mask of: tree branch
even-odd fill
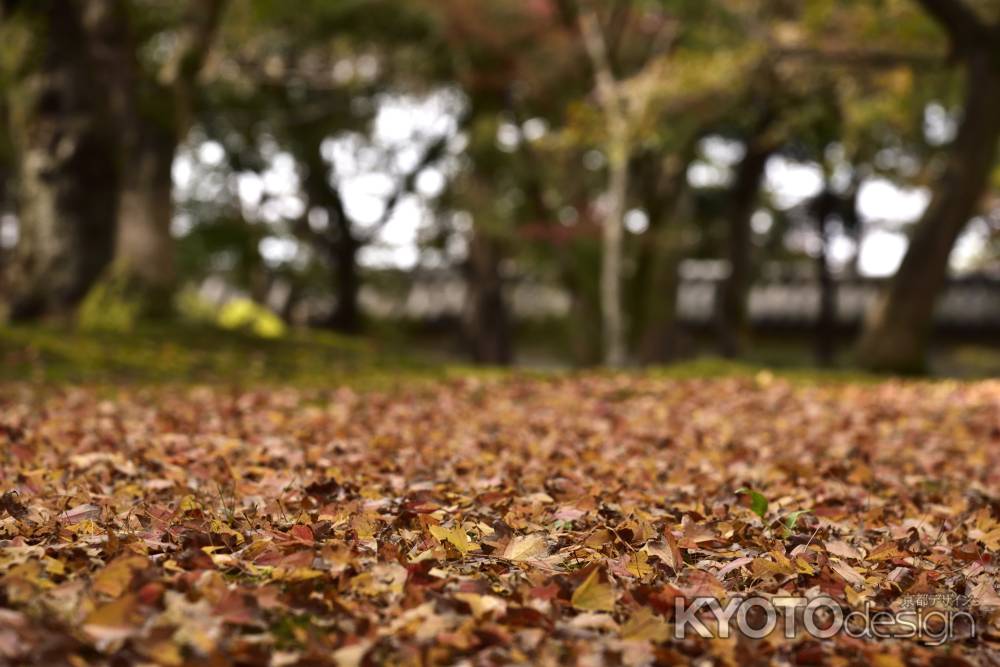
[[[926,68],[941,64],[944,54],[890,51],[881,49],[857,49],[798,47],[776,48],[771,54],[778,59],[796,59],[814,61],[818,64],[849,67],[892,68],[903,66]]]
[[[991,38],[990,30],[970,8],[961,0],[916,0],[921,6],[948,34],[951,40],[954,51],[960,53],[967,51],[973,46],[977,46],[989,43]]]
[[[172,86],[193,82],[201,72],[218,30],[227,0],[192,0],[189,6],[187,22],[178,40],[178,44],[172,57],[164,65],[159,74],[160,81],[165,85]]]
[[[179,43],[173,57],[169,59],[159,73],[159,82],[174,91],[178,136],[183,136],[190,126],[196,81],[203,68],[218,31],[227,0],[191,0],[189,7],[189,19],[178,40]]]
[[[382,216],[370,227],[366,236],[366,240],[370,241],[391,219],[404,195],[414,192],[416,180],[424,169],[429,168],[444,155],[452,135],[444,134],[427,146],[415,167],[405,174],[386,202]],[[458,119],[457,128],[463,128],[471,117],[471,111],[467,108]]]
[[[622,112],[618,91],[618,83],[615,78],[611,66],[606,42],[603,35],[599,21],[595,13],[591,11],[584,11],[579,14],[578,22],[583,43],[594,71],[594,76],[598,101],[603,110],[610,116],[619,116]]]

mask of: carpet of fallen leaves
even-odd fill
[[[1000,382],[801,385],[762,374],[756,378],[676,381],[637,376],[588,375],[556,378],[462,379],[371,392],[162,388],[121,392],[76,388],[40,391],[9,385],[0,394],[0,664],[341,664],[791,664],[982,664],[1000,661],[1000,600],[996,588],[1000,525]],[[977,618],[976,636],[960,636],[937,648],[919,639],[866,640],[840,634],[830,638],[672,637],[675,600],[704,596],[832,596],[846,609],[893,609],[904,597],[922,593],[958,595]]]

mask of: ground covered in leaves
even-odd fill
[[[753,378],[680,381],[637,376],[590,376],[451,380],[363,392],[154,388],[121,392],[75,388],[36,390],[13,385],[0,389],[0,663],[71,664],[581,664],[936,664],[981,664],[999,661],[1000,619],[996,559],[1000,538],[1000,383],[795,384],[763,374]],[[755,595],[764,598],[831,596],[843,610],[898,610],[917,595],[975,618],[939,647],[925,637],[873,640],[841,633],[821,640],[800,629],[790,640],[777,631],[760,640],[735,630],[727,637],[675,636],[677,603],[705,596],[726,600]]]

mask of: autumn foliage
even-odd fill
[[[5,387],[0,407],[0,662],[46,664],[514,664],[681,664],[706,656],[718,664],[881,664],[973,664],[994,655],[1000,620],[995,558],[1000,545],[1000,383],[795,384],[763,374],[755,378],[682,381],[615,375],[434,381],[380,391],[263,389],[38,390]],[[917,640],[872,642],[853,639],[672,639],[674,603],[678,597],[828,594],[849,610],[870,603],[889,610],[905,595],[937,590],[965,596],[978,621],[977,634],[933,649]]]

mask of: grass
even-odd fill
[[[241,333],[200,326],[146,327],[132,333],[88,332],[71,329],[32,326],[0,328],[0,381],[27,381],[46,384],[64,383],[131,384],[186,382],[217,384],[290,383],[314,386],[335,383],[348,378],[388,376],[400,372],[419,374],[433,371],[432,366],[379,347],[370,341],[321,332],[293,332],[280,339],[264,339]]]
[[[349,337],[316,330],[294,330],[281,339],[263,339],[246,333],[205,326],[173,325],[154,327],[148,326],[131,333],[97,332],[45,326],[0,327],[0,382],[29,382],[39,384],[142,384],[185,383],[225,385],[293,384],[311,388],[343,384],[380,386],[397,382],[458,376],[498,377],[511,372],[506,369],[474,367],[457,362],[445,351],[435,350],[425,341],[415,344],[377,329],[373,339]],[[759,353],[742,362],[708,356],[634,372],[654,377],[679,379],[734,377],[768,378],[769,373],[799,383],[871,383],[886,379],[845,366],[819,370],[787,350],[784,358],[771,349],[767,354]],[[520,368],[519,375],[558,376],[573,373],[570,369]],[[992,373],[957,373],[972,378]],[[977,364],[982,369],[990,364]]]

